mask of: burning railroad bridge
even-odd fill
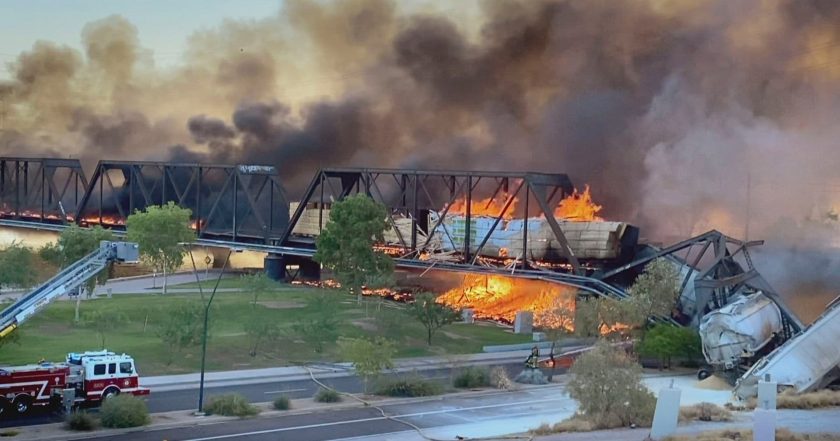
[[[784,371],[785,362],[816,343],[840,337],[840,307],[823,314],[820,338],[814,338],[816,324],[806,328],[753,267],[749,249],[761,242],[742,242],[714,230],[665,248],[639,242],[639,229],[627,223],[603,220],[588,188],[576,189],[566,174],[334,168],[319,170],[300,197],[290,200],[276,169],[270,166],[185,164],[150,162],[100,161],[89,180],[78,161],[42,158],[0,158],[0,226],[58,231],[70,224],[105,226],[121,233],[127,215],[138,209],[173,202],[191,210],[199,244],[211,247],[235,247],[265,253],[265,271],[275,279],[291,274],[302,279],[320,279],[320,267],[311,260],[317,238],[329,218],[331,204],[353,194],[362,193],[385,205],[388,213],[384,241],[374,246],[393,258],[397,266],[420,275],[450,273],[461,280],[438,300],[457,307],[471,307],[478,317],[511,322],[518,311],[540,312],[559,302],[572,310],[580,296],[599,296],[622,300],[628,287],[650,261],[661,258],[673,265],[680,276],[680,295],[674,316],[653,318],[700,329],[705,357],[713,368],[740,382],[742,392],[749,395],[756,376],[771,368]],[[807,382],[788,381],[801,390],[817,387],[837,377],[838,360],[819,358],[808,364]]]

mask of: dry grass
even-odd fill
[[[702,403],[689,406],[685,406],[680,408],[679,420],[682,422],[695,421],[702,421],[706,422],[713,421],[717,422],[722,421],[731,421],[732,415],[730,411],[722,407],[712,403],[703,402]]]
[[[777,396],[777,409],[814,409],[840,406],[840,391],[830,390],[826,389],[813,392],[809,392],[801,394],[797,394],[789,390],[781,393]],[[757,399],[753,397],[749,399],[746,404],[746,408],[753,409],[757,407]]]
[[[590,431],[616,428],[597,424],[576,415],[553,425],[544,423],[537,428],[530,431],[531,435],[541,436],[561,433],[580,432],[590,432]]]
[[[753,435],[751,430],[724,430],[722,431],[711,431],[693,435],[685,435],[671,436],[664,439],[664,441],[747,441],[753,439]],[[840,441],[840,435],[832,434],[795,434],[786,429],[776,429],[776,441]]]

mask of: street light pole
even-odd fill
[[[209,315],[209,311],[213,300],[218,288],[221,279],[228,264],[230,256],[235,250],[231,248],[226,256],[225,260],[208,301],[205,307],[204,316],[204,323],[202,343],[201,369],[200,376],[200,384],[198,404],[196,415],[204,415],[203,408],[204,389],[205,369],[208,327]]]

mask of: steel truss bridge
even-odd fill
[[[396,238],[386,247],[398,267],[514,276],[566,284],[579,288],[582,294],[620,299],[627,296],[625,289],[649,262],[662,256],[682,266],[682,292],[693,289],[697,304],[722,307],[732,295],[745,287],[763,291],[776,301],[778,296],[754,268],[748,249],[763,242],[743,242],[713,230],[665,248],[643,245],[624,250],[618,258],[606,261],[580,259],[574,254],[553,211],[560,201],[575,191],[567,174],[336,168],[318,170],[293,212],[276,167],[259,165],[223,165],[130,161],[100,161],[88,180],[78,159],[0,157],[0,226],[60,232],[72,224],[102,226],[123,234],[127,215],[150,206],[173,203],[191,210],[198,245],[264,252],[286,264],[310,265],[315,249],[313,234],[300,234],[304,229],[319,231],[327,221],[329,204],[355,194],[363,193],[388,207],[388,222]],[[542,217],[551,229],[552,240],[559,244],[553,266],[538,265],[524,258],[490,262],[479,254],[505,219]],[[474,216],[470,207],[492,200],[501,205],[488,231],[463,230],[462,247],[444,260],[432,259],[431,232],[442,230],[451,240],[454,233],[441,226],[444,218],[457,201],[463,202],[466,226]],[[794,315],[785,313],[786,328],[793,333],[803,328]],[[520,238],[516,239],[522,250],[528,250],[530,232],[526,221]]]

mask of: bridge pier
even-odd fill
[[[264,262],[264,270],[267,277],[272,280],[277,281],[285,281],[286,277],[286,257],[280,254],[270,253],[266,255]]]

